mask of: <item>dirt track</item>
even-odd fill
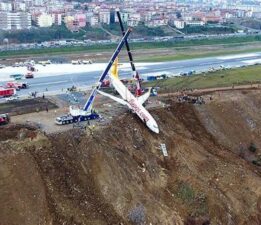
[[[156,224],[160,225],[187,224],[250,224],[257,225],[261,223],[261,167],[252,163],[260,159],[261,149],[261,94],[260,90],[245,90],[241,91],[214,93],[213,100],[204,105],[195,105],[184,103],[178,103],[166,96],[165,102],[171,105],[167,108],[153,110],[152,114],[158,122],[161,130],[160,136],[153,134],[132,114],[124,114],[114,120],[111,124],[88,135],[78,130],[47,136],[32,128],[9,126],[8,133],[1,128],[0,133],[0,224],[6,225],[65,224],[69,225],[76,224]],[[166,144],[169,156],[164,158],[159,148],[161,142]],[[256,148],[249,151],[252,142]]]

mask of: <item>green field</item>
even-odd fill
[[[261,51],[261,48],[251,48],[243,50],[238,50],[224,49],[220,51],[208,52],[203,52],[205,51],[199,52],[195,52],[191,51],[190,53],[178,53],[175,55],[165,55],[157,56],[153,55],[144,57],[136,57],[136,61],[139,62],[162,62],[180,60],[184,60],[191,59],[208,57],[221,56],[235,54],[239,54],[255,52]]]
[[[196,40],[188,40],[184,39],[184,40],[173,41],[161,42],[131,43],[131,47],[135,50],[140,49],[153,49],[166,48],[170,49],[171,48],[175,50],[175,48],[186,48],[192,46],[215,45],[219,45],[231,47],[232,46],[238,46],[243,44],[254,43],[260,43],[261,39],[261,36],[258,35],[254,36],[235,37],[225,38],[204,39]],[[46,54],[51,55],[60,55],[85,52],[96,52],[108,50],[112,50],[116,48],[116,44],[100,45],[96,44],[98,45],[86,46],[71,47],[51,48],[29,49],[13,51],[6,51],[0,52],[0,57],[2,58],[6,57],[29,56]],[[188,58],[190,56],[180,56],[181,59]]]
[[[156,86],[160,87],[160,92],[174,92],[183,89],[200,89],[205,88],[224,87],[228,87],[234,85],[243,85],[250,84],[261,83],[261,66],[259,65],[257,66],[252,66],[241,68],[226,70],[222,70],[214,72],[210,72],[202,74],[185,77],[179,77],[169,78],[165,80],[161,80],[147,83],[146,86]]]

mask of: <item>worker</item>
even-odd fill
[[[42,98],[45,99],[45,97],[44,92]]]
[[[46,105],[46,111],[48,114],[48,105]]]

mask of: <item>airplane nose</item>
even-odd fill
[[[158,134],[159,134],[159,128],[157,127],[158,128],[154,128],[154,132]]]
[[[148,121],[146,124],[149,129],[154,132],[158,134],[159,134],[159,128],[156,122],[154,122]]]

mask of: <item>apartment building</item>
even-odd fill
[[[62,14],[58,13],[53,13],[52,16],[53,24],[58,25],[58,26],[62,24]]]
[[[9,2],[0,2],[0,11],[12,11],[12,4]]]
[[[110,24],[110,11],[108,10],[102,10],[104,11],[100,11],[99,14],[99,22],[105,24]]]
[[[30,29],[31,27],[31,15],[30,13],[22,12],[0,12],[0,29],[3,30],[13,30]]]
[[[47,14],[42,14],[38,16],[37,19],[37,25],[40,27],[51,27],[53,23],[53,19],[51,15]]]

